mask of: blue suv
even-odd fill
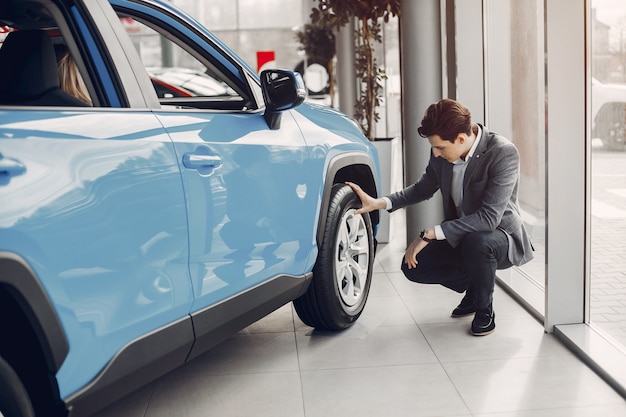
[[[258,75],[204,27],[165,0],[0,0],[0,277],[0,413],[4,416],[87,416],[146,383],[196,357],[235,332],[292,300],[301,321],[315,328],[338,330],[349,327],[364,310],[371,282],[378,214],[355,215],[360,202],[344,181],[359,183],[370,195],[377,195],[378,167],[376,152],[353,120],[336,111],[305,102],[305,88],[299,75],[285,70],[267,70]]]

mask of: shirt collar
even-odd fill
[[[476,139],[475,140],[470,150],[467,155],[466,160],[466,161],[470,159],[473,155],[478,146],[480,140],[482,136],[482,130],[480,126],[481,125],[473,125],[477,127]]]

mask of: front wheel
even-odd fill
[[[13,369],[1,356],[0,358],[0,416],[7,417],[33,417],[34,413],[32,404],[29,395],[16,372]]]
[[[374,240],[371,220],[369,214],[361,215],[355,214],[355,210],[361,206],[361,202],[351,188],[342,184],[335,184],[332,189],[331,197],[317,260],[313,270],[313,279],[307,293],[294,301],[296,311],[301,320],[306,324],[317,329],[338,330],[349,328],[358,318],[364,309],[370,289],[374,257]]]

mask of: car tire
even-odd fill
[[[4,417],[34,417],[34,412],[33,407],[29,396],[22,382],[17,374],[9,364],[0,356],[0,415]]]
[[[342,184],[335,184],[332,189],[329,207],[316,263],[313,270],[313,279],[306,293],[294,301],[295,310],[302,321],[309,326],[324,330],[340,330],[350,327],[360,316],[365,306],[370,289],[375,249],[372,225],[369,214],[359,215],[355,214],[355,210],[361,206],[361,202],[351,188]]]

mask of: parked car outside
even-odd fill
[[[592,111],[592,139],[601,141],[600,145],[605,149],[622,151],[625,150],[626,142],[626,84],[608,84],[602,83],[596,79],[592,79],[591,91],[592,95],[591,101]]]
[[[146,68],[149,74],[153,80],[157,80],[162,84],[167,84],[185,92],[187,92],[181,96],[225,97],[223,96],[237,96],[237,93],[225,83],[217,81],[212,77],[202,72],[184,68],[167,67],[163,68]],[[178,96],[173,94],[171,97]]]
[[[0,0],[0,24],[5,35],[0,52],[0,414],[4,416],[88,416],[133,390],[191,360],[232,334],[291,301],[303,323],[319,329],[342,330],[353,324],[364,311],[371,283],[378,213],[355,215],[360,202],[344,181],[358,182],[370,195],[378,195],[378,163],[376,151],[352,119],[332,109],[304,102],[306,91],[300,77],[292,71],[268,70],[258,75],[204,27],[166,0]],[[208,76],[226,88],[227,94],[159,95],[147,68],[186,68]],[[67,45],[92,104],[80,100],[61,88],[53,45]]]

